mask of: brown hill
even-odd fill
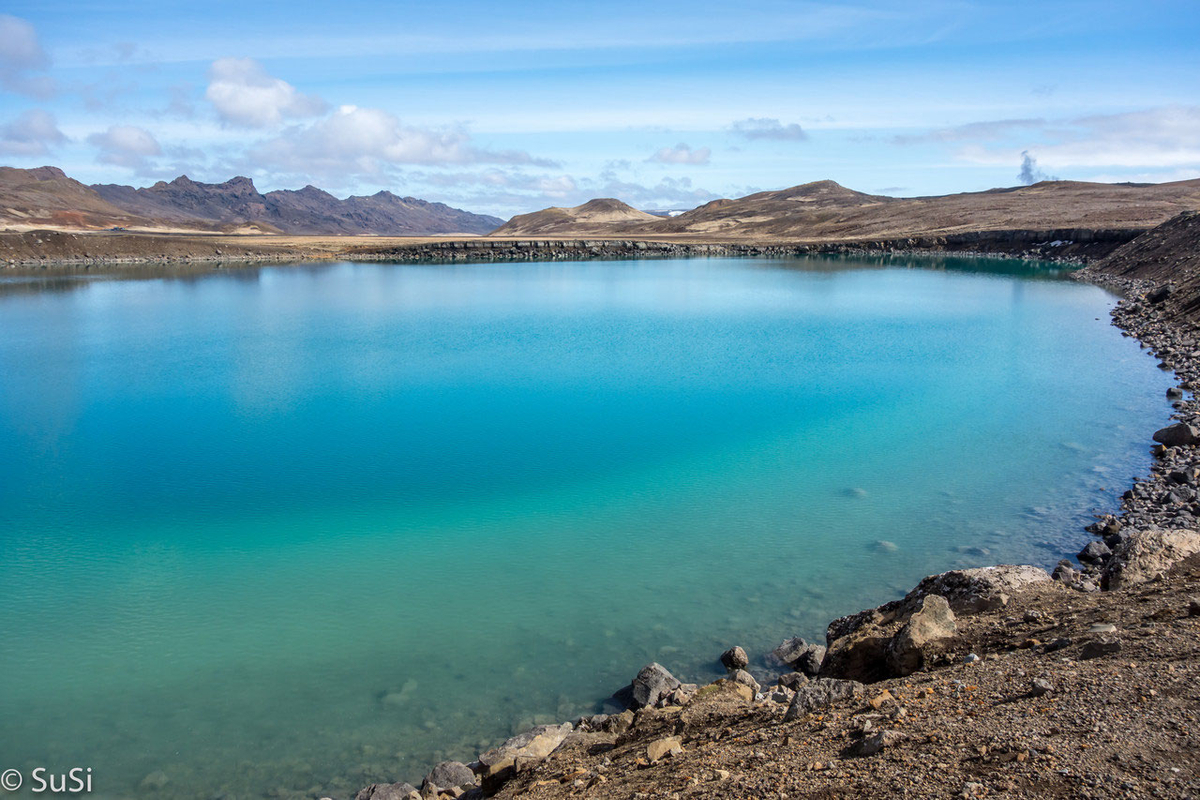
[[[1114,251],[1111,255],[1088,268],[1088,272],[1113,276],[1122,279],[1150,281],[1158,285],[1167,284],[1160,294],[1152,295],[1154,305],[1161,305],[1168,316],[1195,321],[1200,320],[1200,212],[1185,212],[1140,236]]]
[[[493,232],[496,236],[555,235],[566,232],[571,235],[597,233],[606,235],[626,230],[635,230],[660,218],[648,213],[640,211],[619,200],[608,198],[591,200],[581,205],[569,208],[553,207],[528,214],[515,216]]]
[[[515,218],[493,235],[613,236],[766,241],[845,241],[941,235],[973,231],[1071,228],[1112,229],[1152,227],[1186,210],[1200,209],[1200,179],[1160,184],[1109,184],[1068,181],[1047,181],[1028,186],[942,196],[896,198],[858,193],[831,181],[819,181],[778,191],[762,192],[734,200],[717,200],[673,218],[644,220],[628,218],[612,222],[585,220],[573,213],[591,204],[571,209],[549,209]]]
[[[0,225],[22,228],[46,227],[55,228],[104,228],[116,226],[128,227],[148,222],[135,215],[106,201],[91,188],[68,177],[57,167],[46,166],[33,169],[21,169],[0,166]]]

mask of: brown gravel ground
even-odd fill
[[[997,612],[959,617],[960,643],[944,668],[869,685],[864,699],[835,705],[828,712],[784,724],[785,705],[766,702],[751,704],[731,691],[714,692],[683,709],[643,710],[625,734],[577,733],[549,759],[517,775],[494,796],[502,798],[702,798],[969,797],[1026,798],[1200,797],[1200,617],[1189,615],[1188,596],[1200,594],[1200,557],[1192,557],[1165,579],[1124,591],[1085,594],[1053,582],[1024,590]],[[850,755],[863,736],[864,724],[870,732],[896,731],[899,740],[870,757]],[[683,752],[649,765],[646,746],[672,734],[681,737]],[[1104,638],[1120,642],[1119,652],[1084,659],[1086,644]],[[1054,690],[1034,697],[1032,680],[1048,679]],[[1116,633],[1093,632],[1096,624],[1115,624]],[[968,652],[982,657],[976,663],[964,663]],[[872,705],[886,691],[894,698]],[[1052,642],[1071,640],[1057,650]]]

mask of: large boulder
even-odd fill
[[[1004,605],[1004,597],[1016,593],[1030,585],[1049,582],[1052,578],[1044,569],[1030,565],[999,565],[961,570],[954,570],[924,578],[904,600],[913,603],[924,596],[934,594],[943,596],[956,614],[968,614],[994,610]]]
[[[636,709],[656,705],[662,699],[681,686],[681,682],[677,679],[665,668],[658,663],[654,662],[643,667],[630,685],[628,695],[630,707]]]
[[[1200,430],[1191,425],[1181,422],[1166,427],[1155,432],[1152,437],[1154,441],[1169,447],[1186,446],[1195,444],[1200,441]]]
[[[1102,577],[1102,586],[1106,589],[1118,589],[1150,581],[1170,570],[1175,565],[1192,555],[1200,551],[1200,533],[1182,529],[1135,532],[1115,550],[1107,564]]]
[[[447,789],[453,787],[460,787],[475,786],[477,782],[475,773],[462,762],[454,761],[443,761],[436,765],[428,774],[422,783],[422,789],[432,786],[442,789]]]
[[[887,659],[890,669],[899,676],[905,676],[924,668],[933,649],[939,644],[956,636],[957,628],[954,614],[945,598],[939,595],[928,595],[921,599],[918,608],[891,641],[888,648]]]
[[[498,747],[481,754],[479,758],[482,774],[490,778],[504,772],[515,764],[516,759],[539,760],[544,759],[560,746],[573,729],[572,723],[564,723],[560,725],[540,725],[511,738]]]
[[[792,721],[805,715],[821,711],[835,704],[861,698],[865,690],[863,684],[856,681],[825,678],[818,678],[798,688],[784,716],[784,721]]]

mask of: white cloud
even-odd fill
[[[66,142],[66,136],[58,129],[54,115],[40,109],[31,109],[24,112],[11,122],[0,127],[0,153],[9,155],[30,156],[47,155],[51,148]]]
[[[675,146],[661,148],[646,161],[668,164],[680,164],[699,165],[708,164],[711,153],[710,148],[704,147],[694,149],[685,143],[680,143]]]
[[[151,133],[139,127],[127,125],[111,126],[106,132],[93,134],[88,137],[88,142],[100,150],[99,162],[124,167],[144,173],[150,169],[149,159],[162,155],[162,147]]]
[[[268,127],[280,125],[284,120],[317,116],[327,109],[326,103],[318,96],[302,94],[286,81],[269,75],[259,63],[250,58],[225,58],[213,62],[209,72],[210,81],[204,97],[212,103],[221,119],[226,123],[247,127]]]
[[[55,83],[51,77],[31,74],[45,70],[50,66],[50,58],[43,49],[31,24],[17,17],[0,14],[0,87],[13,92],[43,98],[53,95],[57,89]]]
[[[798,123],[784,124],[779,120],[771,118],[748,118],[732,122],[731,129],[735,134],[747,139],[757,139],[787,141],[802,141],[808,139],[808,135]]]
[[[406,125],[390,113],[379,109],[342,106],[329,116],[306,126],[295,126],[252,148],[247,155],[247,164],[252,167],[272,168],[344,185],[347,180],[360,177],[377,178],[386,176],[394,166],[405,164],[432,165],[474,164],[525,164],[554,167],[553,162],[537,159],[522,151],[489,151],[473,146],[469,135],[461,129],[429,129]]]
[[[1052,169],[1071,167],[1119,167],[1161,169],[1200,166],[1200,106],[1175,105],[1125,113],[1052,120],[1007,120],[975,123],[946,131],[937,141],[964,142],[956,154],[959,159],[972,163],[995,166],[1018,165],[1027,154],[1039,164]]]

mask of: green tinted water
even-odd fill
[[[225,271],[177,280],[0,282],[0,620],[0,768],[92,766],[98,796],[344,796],[371,780],[415,780],[441,757],[466,759],[526,725],[591,712],[645,662],[656,659],[690,681],[715,678],[717,654],[735,642],[760,655],[790,634],[819,639],[829,618],[893,598],[930,571],[1002,561],[1050,564],[1083,544],[1087,513],[1112,509],[1131,476],[1148,467],[1147,433],[1168,417],[1165,374],[1107,323],[1111,296],[1014,261],[706,260],[495,265],[342,265]],[[157,791],[139,785],[159,770],[169,782]]]

